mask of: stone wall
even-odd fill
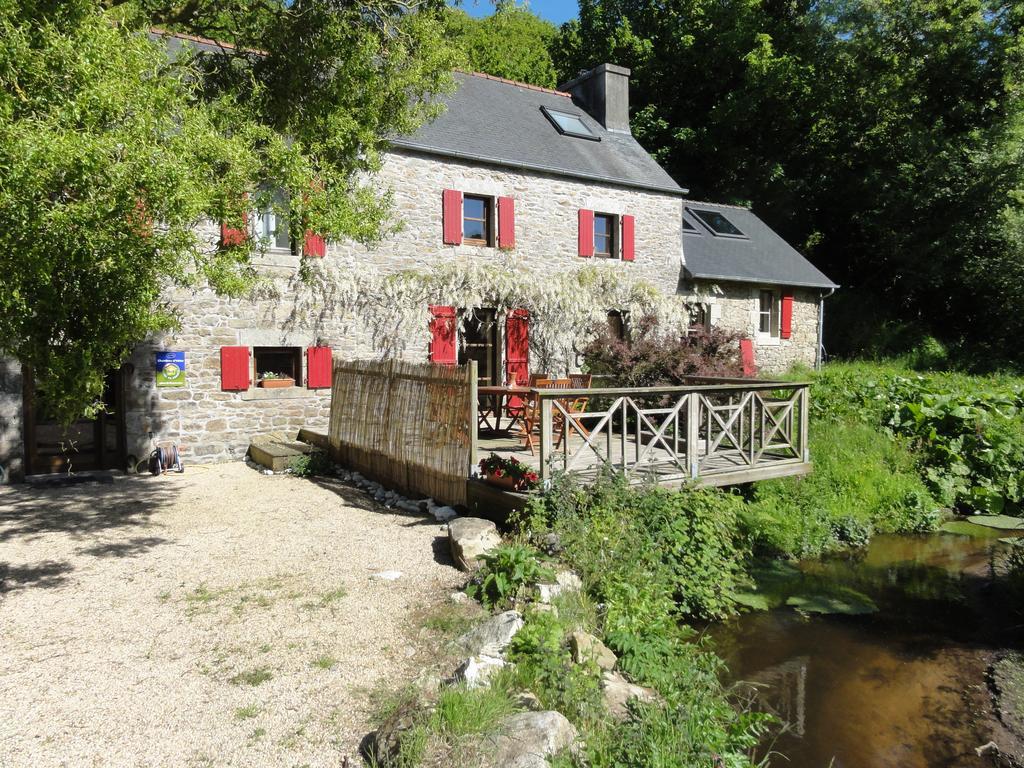
[[[0,357],[0,483],[22,480],[24,471],[23,460],[24,443],[23,432],[23,398],[21,366],[15,359]]]
[[[358,317],[338,316],[319,295],[298,278],[299,257],[283,252],[268,252],[256,258],[260,272],[268,281],[253,299],[231,301],[206,290],[172,292],[168,297],[179,313],[181,328],[139,346],[132,355],[128,389],[128,420],[129,454],[141,461],[157,443],[177,443],[188,461],[213,461],[243,457],[251,435],[272,430],[295,432],[301,427],[326,430],[329,412],[330,390],[287,389],[226,392],[220,389],[220,347],[225,346],[330,346],[336,355],[352,358],[379,356],[368,331]],[[635,262],[616,262],[616,267],[671,292],[677,288],[681,261],[680,201],[676,197],[488,167],[401,153],[387,155],[379,177],[382,185],[391,189],[401,230],[372,248],[354,243],[329,243],[327,257],[334,268],[375,269],[385,274],[410,269],[426,270],[442,262],[496,264],[507,256],[496,248],[442,244],[442,190],[452,188],[467,193],[515,198],[516,246],[512,255],[538,279],[592,262],[577,255],[578,209],[636,216]],[[185,351],[187,388],[156,388],[153,354],[158,350]],[[406,358],[427,359],[427,331],[405,349]],[[218,229],[211,223],[203,233],[212,244],[216,240]]]
[[[772,338],[758,333],[759,321],[759,294],[762,289],[780,290],[778,286],[724,282],[687,284],[682,291],[694,301],[701,301],[710,305],[710,317],[713,326],[736,331],[754,340],[755,363],[762,374],[780,374],[797,364],[814,367],[818,342],[818,317],[820,292],[807,289],[793,289],[793,305],[791,335],[790,339]]]

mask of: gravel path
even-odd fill
[[[391,513],[340,483],[263,475],[240,463],[188,468],[184,475],[118,478],[112,483],[50,488],[0,488],[0,766],[340,766],[347,755],[357,765],[358,742],[368,730],[369,690],[413,677],[423,652],[416,616],[442,602],[463,581],[448,559],[441,526],[429,518]],[[389,569],[403,573],[395,582],[370,577]]]

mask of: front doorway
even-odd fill
[[[501,384],[499,364],[498,330],[495,309],[477,309],[468,311],[468,316],[463,325],[463,338],[458,353],[458,365],[464,365],[474,359],[478,365],[478,386],[492,386]]]
[[[53,417],[48,405],[44,389],[36,385],[30,370],[26,369],[24,377],[24,425],[26,474],[36,474],[125,468],[127,452],[125,420],[124,369],[108,374],[103,398],[104,410],[92,419],[79,419],[66,426]]]

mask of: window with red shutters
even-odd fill
[[[621,251],[621,257],[623,261],[634,261],[635,257],[635,217],[631,215],[623,215],[621,218],[622,236]]]
[[[781,299],[780,336],[783,340],[791,338],[792,332],[793,292],[783,292]]]
[[[330,388],[332,383],[332,351],[330,347],[321,346],[307,348],[306,352],[307,360],[307,387],[311,389],[322,388]]]
[[[432,305],[429,307],[431,314],[430,328],[431,338],[429,349],[429,358],[432,363],[455,367],[457,363],[456,325],[456,314],[454,306]]]
[[[243,391],[248,390],[250,383],[250,351],[248,347],[234,346],[221,347],[220,353],[221,361],[221,378],[222,390],[229,391]]]
[[[511,249],[515,247],[515,224],[514,201],[512,197],[499,197],[497,201],[498,213],[498,244],[501,249]]]
[[[457,190],[443,190],[442,202],[443,206],[442,214],[443,236],[443,243],[449,245],[460,245],[462,241],[463,215],[462,206],[462,193]]]
[[[580,209],[579,214],[578,249],[579,256],[584,257],[592,257],[594,254],[594,210]]]
[[[326,243],[324,238],[310,230],[306,230],[304,240],[304,252],[306,256],[317,258],[323,258],[326,254]]]

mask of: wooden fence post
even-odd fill
[[[810,462],[809,439],[809,396],[810,392],[809,387],[805,386],[800,389],[800,438],[803,461]]]
[[[699,412],[700,396],[699,392],[690,392],[687,396],[687,456],[690,475],[691,479],[697,479],[699,475],[700,458],[699,451]]]
[[[470,437],[469,448],[469,472],[471,476],[477,464],[479,447],[478,442],[478,424],[477,420],[478,408],[478,361],[470,360],[468,365],[469,387],[469,433]]]
[[[542,397],[541,402],[540,441],[540,475],[542,487],[546,488],[551,476],[549,467],[552,450],[553,400]]]

